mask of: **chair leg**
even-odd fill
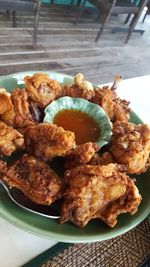
[[[13,19],[13,27],[16,27],[17,25],[16,17],[16,13],[15,9],[12,13]]]
[[[133,31],[135,28],[140,16],[141,16],[142,13],[144,8],[146,5],[148,1],[149,0],[145,0],[141,1],[141,4],[140,4],[138,12],[135,14],[130,24],[129,29],[127,36],[125,40],[125,42],[126,44],[129,40]]]
[[[105,15],[102,15],[102,24],[100,29],[96,37],[95,42],[97,42],[100,38],[104,30],[104,28],[108,21],[110,16],[109,14]]]
[[[84,0],[83,3],[79,8],[80,8],[79,11],[78,15],[76,19],[75,24],[79,23],[80,20],[82,15],[85,8],[85,5],[87,0]]]
[[[103,10],[101,10],[102,14],[103,14],[102,19],[102,25],[96,37],[95,42],[97,42],[100,38],[104,30],[104,28],[108,21],[110,17],[114,7],[116,3],[116,1],[113,1],[113,5],[112,3],[110,10],[109,8],[108,13],[106,9],[105,12],[105,14]]]
[[[98,14],[98,15],[95,20],[95,22],[99,22],[102,15],[101,10]]]
[[[9,21],[10,18],[10,11],[8,10],[6,10],[6,16]]]
[[[142,22],[143,24],[145,20],[148,12],[148,10],[147,10],[143,18]]]
[[[37,38],[38,26],[40,11],[41,4],[40,0],[39,0],[36,7],[35,14],[34,30],[33,33],[33,48],[36,49],[37,45]]]
[[[124,24],[127,24],[128,23],[130,19],[132,14],[128,14],[125,20]]]
[[[71,13],[75,3],[75,0],[71,0],[69,7],[67,9],[66,15],[64,16],[69,17]]]

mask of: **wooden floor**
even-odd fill
[[[123,25],[124,17],[112,17],[102,37],[98,43],[94,43],[94,39],[99,29],[99,24],[94,22],[96,15],[87,10],[82,20],[78,25],[74,25],[74,21],[76,9],[70,18],[66,18],[65,14],[66,10],[66,6],[60,6],[50,5],[49,7],[43,6],[41,11],[39,24],[38,37],[38,46],[37,50],[32,50],[32,34],[33,18],[32,14],[19,14],[18,19],[18,24],[17,28],[12,28],[12,23],[6,19],[5,12],[0,11],[0,75],[3,75],[16,72],[28,70],[54,70],[70,74],[74,74],[78,72],[82,72],[86,75],[87,79],[99,84],[112,81],[114,75],[119,74],[124,78],[128,78],[150,74],[150,16],[147,16],[144,24],[141,24],[142,16],[137,28],[141,28],[146,30],[143,36],[134,32],[128,44],[124,44],[126,33],[111,34],[112,27]]]

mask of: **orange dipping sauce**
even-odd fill
[[[87,142],[96,142],[99,136],[100,132],[99,126],[98,125],[93,118],[92,118],[85,113],[77,110],[62,110],[55,115],[53,122],[55,124],[58,126],[62,127],[64,130],[68,130],[74,132],[77,146],[78,145],[83,144]]]

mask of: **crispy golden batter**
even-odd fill
[[[116,92],[107,86],[102,87],[104,88],[96,88],[94,91],[95,95],[94,96],[91,100],[92,102],[97,104],[101,106],[103,108],[110,119],[112,121],[128,121],[130,117],[129,113],[130,111],[129,106],[128,108],[129,102],[125,100],[120,100],[122,99],[118,98]]]
[[[13,103],[11,109],[12,110],[9,110],[4,113],[0,115],[0,119],[5,123],[10,126],[14,127],[15,129],[15,121],[14,123],[15,119],[15,113]]]
[[[149,163],[150,143],[150,128],[148,125],[144,124],[135,125],[131,123],[125,122],[116,122],[113,127],[112,148],[111,147],[112,154],[115,159],[117,163],[125,164],[127,168],[127,172],[133,174],[133,173],[138,174],[142,173],[142,172],[146,171],[147,168]]]
[[[112,156],[109,152],[104,152],[106,153],[101,154],[103,155],[96,153],[94,155],[91,159],[88,164],[91,165],[106,165],[110,163],[114,163],[114,160]]]
[[[124,194],[126,190],[127,181],[127,177],[124,173],[119,172],[117,166],[114,164],[110,164],[106,166],[94,166],[88,165],[80,166],[66,172],[65,177],[65,181],[68,187],[64,194],[64,202],[62,205],[60,223],[63,223],[69,220],[75,224],[80,227],[84,227],[98,211],[108,205],[111,201],[116,200]]]
[[[93,95],[93,90],[87,90],[80,87],[75,84],[71,85],[73,86],[64,86],[62,93],[62,96],[68,96],[76,98],[83,98],[89,100],[90,100]]]
[[[119,200],[114,201],[107,206],[96,214],[95,213],[95,218],[99,218],[105,222],[108,226],[113,227],[117,224],[117,216],[122,213],[126,213],[128,212],[132,214],[132,215],[136,213],[138,209],[138,207],[141,201],[141,197],[137,188],[135,185],[133,180],[129,178],[128,179],[127,189],[125,193],[125,194],[118,199]]]
[[[34,121],[32,117],[29,109],[28,96],[25,90],[26,89],[20,89],[18,88],[14,90],[13,91],[11,95],[12,106],[11,110],[9,110],[1,115],[1,117],[2,121],[3,121],[9,125],[13,126],[15,128],[21,128],[29,126],[34,124]]]
[[[22,134],[21,134],[16,130],[11,127],[7,126],[5,123],[0,121],[0,156],[10,156],[15,150],[24,148],[24,139]]]
[[[1,160],[0,161],[0,180],[2,176],[2,175],[6,173],[7,167],[7,163]]]
[[[25,154],[24,156],[8,167],[7,171],[6,172],[2,177],[2,179],[6,182],[7,182],[10,187],[16,187],[20,189],[23,193],[33,201],[39,204],[48,205],[49,205],[56,200],[62,196],[62,181],[55,172],[51,169],[49,167],[46,163],[40,160],[35,157]]]
[[[90,161],[93,156],[100,148],[96,143],[88,142],[90,143],[81,144],[83,145],[78,145],[75,149],[71,150],[68,152],[66,157],[65,158],[65,165],[66,169],[70,169],[74,168],[79,165],[86,164]]]
[[[0,96],[0,104],[1,102],[0,111],[0,120],[1,120],[7,124],[11,126],[14,126],[14,119],[15,115],[14,108],[11,98],[11,96],[5,89],[1,89]]]
[[[74,133],[69,131],[65,131],[62,127],[57,127],[56,125],[49,123],[41,123],[35,126],[30,126],[26,129],[24,133],[25,139],[26,148],[27,152],[45,160],[49,160],[54,157],[59,156],[63,156],[67,153],[66,152],[75,147],[75,137]]]
[[[25,90],[26,89],[15,89],[12,93],[11,98],[14,106],[15,116],[15,126],[19,128],[27,127],[27,126],[35,124],[30,113],[29,106],[28,101],[27,103],[28,96]]]
[[[83,98],[89,100],[93,97],[94,93],[93,87],[91,83],[85,80],[84,75],[80,73],[78,73],[74,78],[74,84],[72,85],[65,85],[62,91],[62,96],[68,96],[78,98]]]
[[[99,105],[103,108],[110,119],[111,120],[115,119],[114,118],[114,100],[116,97],[116,92],[111,90],[108,86],[104,86],[103,88],[95,88],[94,91],[94,97],[90,100],[94,103]]]
[[[122,101],[120,98],[118,98],[115,100],[114,109],[114,120],[112,121],[128,121],[130,118],[130,109],[128,105],[130,104],[130,102],[123,99]]]
[[[43,108],[47,106],[51,101],[57,98],[58,98],[61,93],[61,89],[62,90],[60,85],[56,80],[52,80],[48,75],[41,73],[36,73],[32,76],[27,76],[24,78],[26,89],[26,90],[28,93],[28,94],[32,100],[33,101],[37,102],[41,108]]]
[[[13,105],[12,104],[10,96],[10,92],[9,94],[4,88],[0,88],[0,115],[6,112],[11,110]]]

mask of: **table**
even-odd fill
[[[43,251],[54,245],[56,242],[51,241],[44,238],[38,237],[16,228],[5,221],[0,217],[0,263],[1,267],[19,267],[26,262]],[[132,109],[138,114],[145,123],[150,123],[150,105],[149,101],[150,97],[150,75],[146,76],[143,76],[122,81],[117,91],[119,96],[126,99],[130,101]]]

